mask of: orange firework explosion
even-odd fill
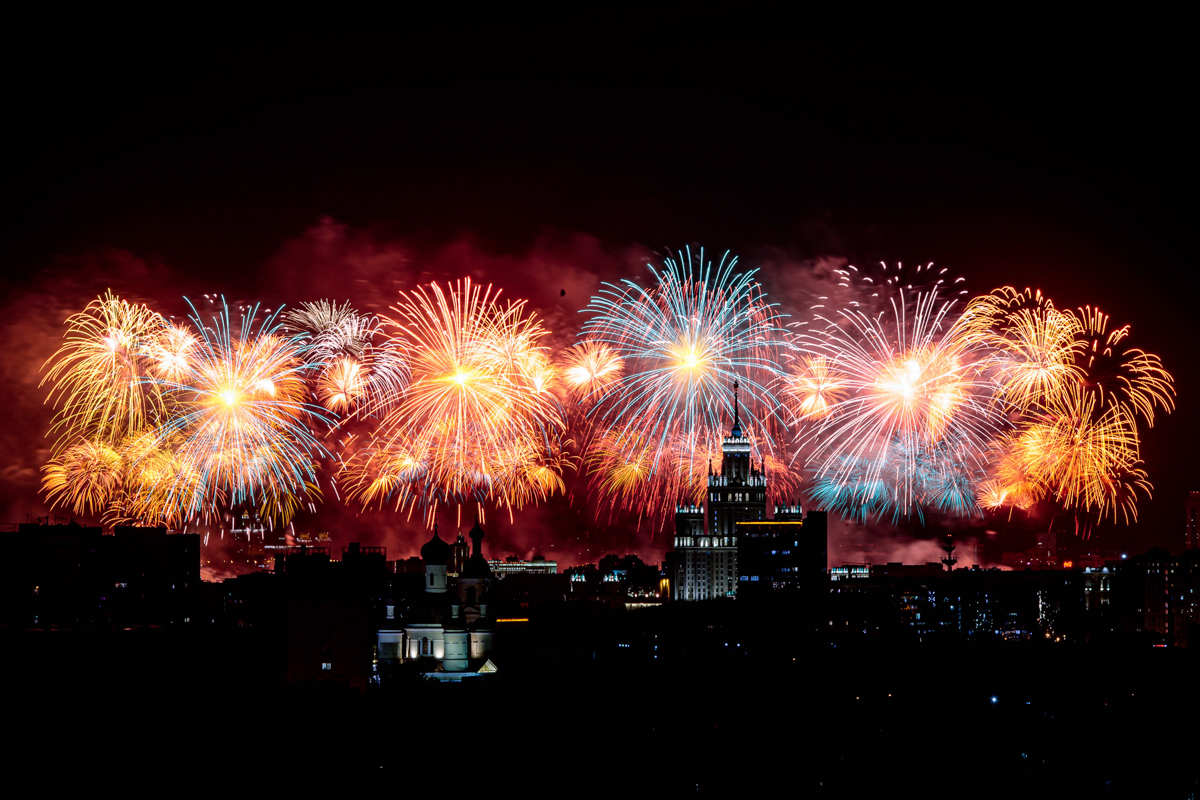
[[[1049,299],[1029,288],[1020,293],[1011,287],[1005,287],[971,301],[957,329],[963,337],[980,341],[993,350],[1004,402],[1011,408],[1023,410],[1048,397],[1060,395],[1081,379],[1084,373],[1074,363],[1084,345],[1078,338],[1084,329],[1072,313],[1057,311]]]
[[[197,476],[176,456],[175,449],[180,440],[176,436],[162,442],[154,431],[130,436],[114,445],[96,440],[86,440],[71,446],[44,466],[43,487],[52,505],[66,505],[77,514],[98,514],[109,524],[131,524],[174,526],[182,523],[187,515],[186,503],[198,486]]]
[[[394,317],[383,324],[410,357],[411,380],[403,390],[364,405],[365,412],[382,416],[366,447],[344,462],[341,476],[350,496],[365,504],[393,502],[397,508],[424,505],[431,521],[439,502],[459,503],[489,499],[504,507],[518,508],[562,489],[559,441],[566,427],[562,411],[548,388],[551,372],[544,340],[548,333],[535,316],[525,313],[524,302],[501,304],[490,288],[485,291],[467,279],[445,290],[435,283],[401,295]]]
[[[1137,431],[1133,416],[1120,404],[1099,408],[1096,397],[1077,387],[1046,402],[992,447],[996,458],[995,477],[981,486],[981,503],[992,509],[1011,507],[1026,509],[1041,499],[1052,499],[1064,508],[1136,520],[1137,493],[1149,495],[1152,488],[1139,460]]]
[[[52,382],[51,396],[57,409],[56,420],[51,430],[61,432],[55,448],[60,451],[72,439],[97,437],[108,442],[161,422],[164,410],[161,389],[151,378],[150,370],[155,349],[169,334],[165,319],[145,306],[128,303],[109,292],[90,303],[84,311],[68,318],[64,344],[46,364],[47,371],[42,383]]]
[[[43,467],[43,488],[53,506],[66,505],[76,514],[99,514],[106,510],[111,500],[121,487],[123,468],[121,454],[117,448],[98,440],[87,440],[68,447]]]
[[[1088,391],[1098,395],[1102,403],[1125,403],[1153,427],[1155,407],[1161,405],[1168,413],[1174,409],[1174,379],[1163,367],[1159,357],[1128,345],[1127,338],[1131,329],[1128,325],[1109,330],[1109,317],[1096,308],[1084,307],[1079,310],[1081,346],[1075,353],[1077,366],[1083,376],[1082,381]]]
[[[787,406],[796,420],[819,419],[827,415],[831,406],[845,398],[847,392],[843,383],[844,379],[833,367],[831,362],[823,357],[801,357],[793,360],[793,368],[786,380],[782,394]]]
[[[993,477],[979,486],[980,503],[989,508],[1028,508],[1042,499],[1053,500],[1063,508],[1126,520],[1136,519],[1137,497],[1153,490],[1138,457],[1137,414],[1151,424],[1156,407],[1173,410],[1174,382],[1157,357],[1127,344],[1128,326],[1109,331],[1109,318],[1098,310],[1086,306],[1077,313],[1058,311],[1049,299],[1031,289],[1020,292],[1007,286],[972,302],[959,327],[965,337],[985,342],[994,349],[997,378],[1004,404],[1015,412],[1012,431],[1000,438],[993,448]]]
[[[563,354],[561,368],[565,382],[577,396],[586,398],[601,392],[614,381],[620,378],[623,372],[623,366],[615,351],[607,345],[595,342],[585,341],[570,348]]]
[[[197,341],[196,336],[185,329],[173,326],[163,330],[159,336],[151,342],[150,351],[153,372],[159,377],[171,381],[177,381],[184,375],[188,367],[190,354]]]
[[[1015,442],[1013,433],[1009,432],[1001,436],[990,448],[990,457],[994,466],[995,476],[980,483],[979,500],[981,507],[991,510],[999,510],[1006,507],[1027,510],[1041,498],[1042,491],[1029,474],[1029,464],[1023,460]]]
[[[1139,463],[1137,433],[1132,418],[1121,406],[1113,406],[1099,413],[1094,398],[1077,391],[1068,400],[1051,402],[1015,439],[1015,447],[1033,482],[1043,488],[1066,507],[1077,507],[1087,510],[1094,509],[1103,514],[1109,511],[1107,482],[1119,473],[1136,468]]]
[[[350,357],[344,356],[327,366],[318,381],[318,396],[325,408],[335,412],[343,412],[351,409],[365,392],[367,370],[358,362]]]

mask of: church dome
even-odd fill
[[[467,561],[462,574],[462,578],[473,579],[491,579],[493,576],[489,563],[478,552],[470,557]]]
[[[422,560],[428,564],[439,564],[443,565],[447,564],[451,556],[451,546],[439,537],[437,526],[435,525],[432,538],[421,548],[420,553]]]

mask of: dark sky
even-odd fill
[[[1179,408],[1143,436],[1144,454],[1156,491],[1137,528],[1097,533],[1114,547],[1173,541],[1182,531],[1182,498],[1200,485],[1195,455],[1200,443],[1196,253],[1198,164],[1197,20],[1194,9],[1157,17],[882,20],[865,31],[856,19],[799,22],[700,20],[693,29],[642,30],[647,20],[571,23],[557,34],[512,34],[513,19],[469,34],[442,26],[380,25],[369,33],[200,30],[189,25],[150,32],[111,20],[66,31],[40,20],[17,26],[5,55],[6,152],[0,254],[5,280],[2,370],[13,395],[0,503],[11,521],[43,510],[35,492],[40,431],[48,424],[36,368],[53,350],[53,326],[104,288],[149,300],[166,313],[182,313],[181,296],[212,292],[277,304],[336,294],[365,306],[386,301],[407,280],[471,273],[494,281],[568,325],[598,280],[634,275],[652,253],[694,242],[739,254],[781,298],[808,262],[842,256],[853,263],[933,261],[963,276],[976,293],[1006,284],[1040,287],[1064,307],[1095,303],[1132,328],[1138,345],[1161,356],[1178,381]],[[498,544],[565,551],[554,542],[500,531]],[[577,513],[559,507],[538,512],[542,526],[580,525]],[[642,547],[646,531],[606,532],[603,546]],[[358,517],[356,534],[369,539],[379,519]]]

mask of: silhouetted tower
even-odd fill
[[[941,548],[946,552],[946,557],[940,560],[946,567],[948,571],[952,571],[958,559],[953,556],[953,552],[956,548],[951,535],[948,534]]]

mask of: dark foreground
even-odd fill
[[[1032,645],[792,644],[797,659],[743,656],[746,646],[663,659],[616,655],[610,650],[564,656],[543,641],[552,631],[512,630],[495,658],[502,670],[489,684],[429,686],[400,670],[366,693],[283,685],[272,671],[268,644],[249,629],[5,632],[8,732],[20,736],[6,752],[16,770],[54,771],[66,766],[93,781],[158,776],[228,788],[249,777],[280,785],[317,779],[346,783],[507,787],[529,796],[560,794],[643,796],[777,789],[798,796],[1067,796],[1194,797],[1200,760],[1197,650],[1089,645]]]

